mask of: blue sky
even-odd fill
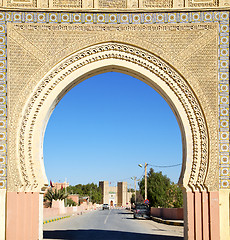
[[[182,162],[182,146],[180,130],[176,119],[171,109],[162,97],[153,89],[139,80],[127,75],[119,73],[112,72],[98,75],[90,78],[81,83],[68,92],[59,103],[50,117],[46,130],[44,140],[44,159],[46,172],[48,179],[57,182],[63,182],[66,177],[70,185],[91,183],[92,182],[97,183],[101,180],[108,180],[113,186],[118,181],[126,181],[133,185],[133,181],[129,178],[133,176],[142,177],[144,169],[139,168],[137,164],[146,162],[153,165],[168,165],[177,164]],[[181,166],[170,168],[153,168],[157,171],[161,171],[170,177],[172,181],[177,182],[181,171]]]

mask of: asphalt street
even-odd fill
[[[76,216],[55,222],[49,223],[44,225],[43,238],[51,240],[57,240],[61,239],[68,240],[137,240],[183,240],[183,227],[175,226],[171,226],[163,224],[157,223],[151,220],[135,219],[134,220],[133,215],[130,211],[117,209],[110,210],[100,210],[92,212],[82,215]]]

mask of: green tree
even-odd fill
[[[130,188],[129,187],[128,192],[130,192],[134,193],[136,191],[132,188]]]
[[[139,191],[136,191],[136,203],[144,203],[144,199],[142,195],[141,195]],[[133,193],[131,199],[131,204],[135,204],[135,193]]]
[[[48,189],[45,195],[44,196],[44,202],[48,202],[48,206],[51,207],[52,207],[53,193],[52,189]]]
[[[67,206],[76,206],[78,204],[76,202],[69,198],[67,198]]]
[[[101,202],[102,194],[101,189],[97,186],[98,185],[93,183],[89,183],[85,185],[79,184],[74,186],[70,186],[67,188],[67,192],[70,194],[77,194],[81,197],[85,196],[89,196],[90,197],[90,201],[94,203],[99,203]]]
[[[131,200],[131,204],[134,204],[135,202],[135,194],[132,194]]]
[[[151,168],[148,173],[147,180],[147,190],[148,198],[150,202],[150,205],[154,207],[163,207],[167,208],[178,207],[182,207],[183,205],[183,195],[181,189],[175,184],[171,182],[169,178],[165,175],[162,174],[162,172],[156,172]],[[139,184],[141,194],[144,196],[145,181],[143,177]]]
[[[172,182],[170,188],[168,192],[169,198],[169,203],[172,207],[176,208],[180,208],[183,207],[183,193],[181,189],[177,184],[173,183]]]
[[[136,203],[144,203],[144,197],[142,195],[140,191],[136,191]]]
[[[52,201],[55,200],[55,201],[58,200],[63,200],[68,197],[68,193],[67,192],[66,194],[64,189],[57,190],[56,187],[54,191],[53,192],[52,187],[50,190],[49,188],[47,192],[44,196],[44,201],[47,201],[51,204],[49,204],[51,208],[52,204]]]

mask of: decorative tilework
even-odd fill
[[[25,13],[24,17],[24,21],[27,22],[34,22],[34,14],[32,13]]]
[[[64,12],[60,13],[52,12],[35,12],[30,11],[26,12],[0,12],[0,188],[6,188],[7,167],[6,154],[6,144],[7,136],[6,127],[7,117],[6,104],[7,100],[6,91],[7,91],[6,76],[7,71],[6,66],[6,61],[7,57],[6,50],[7,45],[6,36],[7,32],[6,25],[7,22],[13,22],[20,23],[24,22],[28,23],[32,22],[43,23],[50,23],[91,24],[96,23],[101,24],[105,23],[114,24],[150,24],[154,23],[158,24],[165,23],[214,22],[219,23],[219,152],[220,160],[219,158],[220,169],[219,173],[220,179],[220,188],[228,188],[230,183],[229,180],[229,13],[224,11],[224,12],[213,11],[205,12],[184,12],[178,13],[174,12],[166,13],[86,13],[80,13]]]
[[[107,15],[108,23],[116,23],[117,21],[117,14],[109,14]]]
[[[46,13],[38,13],[36,18],[37,22],[46,22],[46,17],[47,19]]]
[[[130,22],[130,15],[128,14],[120,14],[120,17],[117,19],[120,19],[120,23],[125,23],[126,24]],[[132,18],[131,19],[132,21]]]
[[[105,23],[107,18],[106,19],[106,14],[97,14],[96,17],[97,17],[96,20],[98,23]]]
[[[159,13],[158,12],[155,16],[155,19],[156,23],[165,23],[166,21],[167,15]]]
[[[61,13],[60,18],[61,16],[61,20],[59,20],[63,23],[69,23],[71,21],[70,16],[70,15],[65,13]]]
[[[85,23],[93,23],[94,17],[94,15],[92,14],[85,14],[85,18],[83,19],[85,19]]]
[[[168,22],[171,23],[176,23],[177,19],[177,17],[176,13],[170,13],[172,14],[168,14]]]
[[[189,22],[189,14],[187,13],[180,13],[180,22]]]
[[[220,188],[228,188],[229,186],[229,128],[229,12],[220,12],[218,16],[219,18],[220,26],[219,31],[220,29],[219,40],[220,44],[219,53],[219,70],[220,74],[219,83],[219,97],[220,117],[219,115],[220,123],[220,140],[219,138],[220,144]]]
[[[133,24],[139,24],[143,22],[143,18],[142,20],[143,15],[141,14],[132,14],[131,18],[133,18],[131,20]]]
[[[145,14],[143,14],[143,21],[145,24],[150,23],[154,22],[153,21],[153,14],[149,13]]]
[[[72,14],[72,17],[70,16],[72,20],[73,23],[81,23],[82,21],[82,19],[81,14]]]
[[[50,13],[49,16],[49,22],[52,23],[57,23],[58,21],[58,14],[56,13]]]
[[[6,24],[5,26],[6,17],[5,13],[0,13],[0,189],[4,189],[6,188],[7,176],[7,172],[6,151],[6,141],[7,137],[6,130],[6,102],[7,104],[6,97],[7,88],[6,81],[6,59],[7,55],[6,50]],[[22,15],[16,15],[20,20],[21,16]]]

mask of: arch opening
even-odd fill
[[[181,133],[176,118],[168,105],[159,94],[146,84],[139,80],[128,75],[115,72],[109,72],[94,76],[81,83],[68,92],[59,103],[52,114],[45,131],[44,148],[44,160],[46,172],[48,179],[64,180],[65,176],[63,172],[68,172],[68,181],[74,183],[79,183],[98,182],[103,179],[110,179],[111,182],[126,178],[132,173],[136,176],[141,174],[142,170],[137,165],[146,160],[153,167],[167,175],[174,183],[178,182],[180,172],[182,163],[182,152]],[[157,165],[172,165],[177,163],[179,167],[169,168],[157,167]],[[75,168],[84,170],[79,174],[75,174]],[[112,172],[110,165],[114,166]],[[62,165],[62,170],[57,167]],[[89,163],[86,168],[85,162]],[[122,176],[119,171],[124,172]]]
[[[90,173],[92,173],[94,177],[95,175],[101,178],[93,183],[98,183],[100,180],[109,180],[112,181],[112,186],[110,182],[109,187],[106,187],[107,190],[109,188],[112,191],[113,186],[115,187],[113,178],[115,176],[117,181],[116,183],[119,182],[118,179],[123,179],[123,178],[132,177],[128,175],[133,174],[136,174],[139,176],[142,171],[144,170],[138,167],[138,164],[135,162],[135,155],[130,152],[130,155],[133,155],[132,163],[125,162],[126,158],[123,158],[123,161],[117,158],[116,162],[112,163],[111,159],[108,157],[108,162],[107,163],[109,166],[101,165],[100,158],[103,158],[104,154],[99,157],[97,153],[99,152],[95,151],[95,144],[90,143],[93,141],[90,139],[91,135],[95,134],[95,131],[91,129],[91,126],[94,122],[97,122],[98,118],[97,116],[94,116],[98,109],[100,111],[103,111],[103,103],[101,104],[101,101],[98,103],[97,98],[103,99],[103,102],[108,101],[106,105],[112,102],[110,111],[107,112],[107,114],[110,114],[118,120],[115,115],[121,115],[119,113],[114,113],[113,110],[116,111],[117,108],[114,109],[113,101],[119,101],[122,106],[123,104],[127,106],[122,96],[125,89],[132,92],[134,88],[136,91],[137,85],[140,88],[140,92],[142,91],[147,94],[148,92],[158,96],[153,99],[146,97],[145,100],[141,101],[143,107],[144,104],[147,104],[149,111],[155,112],[155,114],[161,114],[166,117],[164,111],[168,112],[169,118],[172,119],[173,116],[174,124],[172,124],[173,127],[177,127],[175,132],[181,134],[175,117],[168,105],[159,94],[156,93],[153,88],[135,78],[128,76],[127,74],[120,74],[119,68],[114,68],[116,71],[100,74],[85,80],[85,81],[74,87],[68,93],[65,93],[64,97],[60,101],[57,107],[55,108],[54,112],[52,113],[51,118],[48,120],[48,125],[45,132],[45,140],[47,136],[47,130],[52,129],[50,133],[54,133],[57,130],[62,137],[63,149],[62,144],[60,145],[55,141],[58,145],[55,151],[59,152],[57,155],[61,155],[62,151],[65,149],[65,152],[69,150],[65,149],[64,141],[68,141],[70,143],[70,147],[67,148],[72,152],[77,163],[75,166],[72,160],[68,159],[68,155],[71,158],[71,154],[65,153],[60,159],[66,157],[63,165],[62,161],[56,162],[56,158],[50,154],[50,158],[46,155],[46,151],[44,150],[44,162],[45,162],[45,169],[47,170],[48,163],[50,159],[54,165],[59,164],[62,165],[62,171],[60,173],[56,172],[53,174],[52,179],[49,174],[46,172],[48,177],[54,181],[60,179],[59,174],[63,176],[63,172],[67,172],[63,179],[65,179],[65,176],[68,176],[68,182],[70,182],[71,190],[75,184],[90,183],[93,181],[84,182],[84,175],[88,175],[90,180],[91,178]],[[137,113],[142,114],[142,119],[139,119],[139,123],[137,123],[134,131],[139,129],[138,128],[142,129],[139,125],[149,125],[149,128],[152,128],[156,130],[151,124],[147,122],[150,122],[154,120],[150,117],[149,121],[146,118],[147,114],[143,114],[145,111],[140,111],[140,107],[135,108]],[[111,209],[118,206],[120,207],[121,200],[119,201],[119,205],[116,204],[118,203],[118,192],[115,189],[113,193],[115,195],[111,195],[111,192],[109,192],[109,198],[100,203],[108,203]],[[100,130],[96,131],[97,138],[94,138],[94,141],[98,141],[104,143],[103,138],[100,134],[97,135],[97,131],[104,131],[102,129],[105,127],[107,129],[107,125],[105,124],[106,120],[110,120],[106,118],[106,114],[104,114],[102,119],[100,114],[100,120],[102,120],[103,126],[95,124],[94,128],[99,127]],[[75,151],[71,149],[71,142],[76,142],[75,146],[76,149],[81,149],[80,152],[84,149],[85,155],[87,156],[92,154],[88,154],[88,151],[93,151],[93,158],[96,160],[97,164],[92,163],[92,167],[90,159],[87,161],[87,157],[81,155],[78,150]],[[167,148],[168,147],[172,150],[170,147],[170,141],[167,139],[171,133],[168,133],[162,129],[162,133],[167,140],[161,143],[164,144],[165,147],[163,155],[166,155],[169,150]],[[119,164],[121,169],[126,169],[126,175],[119,178],[116,174],[118,172],[116,166],[113,166]],[[149,164],[154,163],[159,165],[165,165],[165,163],[162,163],[160,159],[157,158],[148,158],[147,160]],[[128,101],[130,101],[130,107],[135,106],[135,102],[137,104],[138,100],[136,101],[133,99],[136,98],[140,100],[141,97],[138,96],[138,91],[136,96],[132,98],[132,94],[129,95],[130,99]],[[100,168],[103,168],[104,171],[109,170],[109,168],[113,168],[113,171],[110,171],[110,178],[101,177],[104,174],[100,172]],[[156,110],[153,105],[151,105],[146,102],[149,100],[150,102],[157,101],[156,105],[163,104],[161,105],[163,110],[161,113],[161,109]],[[122,79],[122,82],[125,82],[124,85],[119,85],[119,89],[121,89],[121,95],[119,95],[119,91],[117,91],[116,86],[121,83],[121,80],[112,80],[113,77]],[[73,138],[71,138],[71,134],[67,134],[71,140],[67,140],[64,132],[71,128],[72,129]],[[74,171],[76,171],[75,174],[78,175],[78,171],[80,171],[79,175],[82,177],[75,179],[80,179],[80,181],[73,181],[72,175]],[[120,133],[123,139],[123,137],[127,139],[122,147],[125,147],[123,150],[125,156],[126,146],[130,145],[130,143],[126,145],[126,142],[129,138],[126,137],[125,133]],[[148,139],[142,138],[142,141],[146,143],[150,147],[154,149],[154,153],[156,151],[157,156],[157,147],[151,146],[148,142]],[[100,95],[104,94],[104,92],[111,90],[111,98],[106,96],[101,97]],[[64,102],[70,100],[77,104],[78,107],[73,106],[71,103],[70,107]],[[87,131],[83,130],[87,134],[82,138],[81,133],[83,128],[90,127]],[[176,137],[173,137],[171,139],[177,142],[181,148],[181,139],[177,139]],[[119,147],[121,146],[118,144],[111,143],[116,148],[115,152],[119,152]],[[61,122],[55,121],[56,118],[59,118],[59,113],[67,117],[64,118],[62,116],[60,120]],[[163,128],[169,129],[169,127],[161,125],[157,120],[158,128]],[[108,142],[111,142],[111,139],[108,137],[111,133],[107,135],[107,137],[105,149]],[[83,121],[75,118],[80,118],[87,122],[87,127],[82,124]],[[132,166],[134,164],[138,171],[135,171],[139,173],[134,173]],[[46,141],[44,141],[44,149],[47,149],[49,148]],[[88,103],[89,100],[86,100],[88,98],[97,103],[93,103],[92,105]],[[64,131],[62,131],[62,123],[66,122]],[[182,161],[182,156],[180,155],[177,161],[177,163]],[[84,144],[81,144],[78,140],[76,141],[75,138],[83,140]],[[139,150],[135,149],[135,146],[133,150],[134,152],[138,153],[139,151],[143,153],[140,149]],[[49,229],[49,226],[46,227],[44,230],[45,237],[47,233],[47,227]],[[182,226],[180,233],[175,233],[176,236],[178,234],[183,235]],[[130,117],[129,124],[134,125],[132,123],[133,120]],[[81,110],[80,104],[84,106],[84,111]],[[170,120],[165,119],[165,124],[169,123]],[[114,155],[116,156],[116,153],[112,152],[112,158],[114,159]],[[55,171],[52,166],[49,172]],[[113,128],[113,122],[110,122],[111,128]],[[123,121],[119,124],[122,129]],[[91,120],[87,118],[93,118],[95,120],[91,122]],[[72,126],[67,124],[71,124],[73,121],[75,124]],[[125,194],[126,200],[128,199],[128,194]],[[148,166],[148,173],[151,167],[151,165]],[[82,95],[82,97],[75,97],[76,95]],[[80,130],[79,127],[76,127],[75,124],[77,125],[80,124]],[[125,182],[130,182],[130,180],[125,179]],[[125,215],[126,216],[130,216],[128,218],[132,218],[132,215]],[[66,108],[68,107],[72,110],[68,111]],[[157,132],[154,138],[158,138]],[[141,149],[141,141],[138,141]],[[139,158],[140,161],[147,158]],[[177,175],[180,169],[176,169]],[[162,168],[160,170],[163,170],[163,174],[165,174],[164,169]],[[103,90],[100,89],[105,85],[106,85]],[[126,117],[121,119],[124,119],[124,123],[126,121]],[[135,138],[140,136],[137,133]],[[100,92],[98,94],[94,94],[94,92]],[[86,150],[84,145],[88,145]],[[81,162],[87,162],[87,164],[83,164]],[[123,206],[129,207],[130,205],[123,205]],[[112,210],[112,212],[117,212],[117,210]],[[167,105],[168,108],[166,110],[165,105]],[[76,115],[71,112],[77,112]],[[97,166],[99,164],[101,167],[97,168]],[[157,142],[161,142],[161,138]],[[167,163],[171,165],[173,162]],[[72,177],[72,185],[70,177]],[[127,183],[128,189],[130,185]],[[89,134],[90,130],[93,133]],[[99,79],[103,79],[104,81],[101,81]],[[150,192],[148,198],[152,200],[152,198],[149,198]],[[174,159],[172,156],[171,161]],[[114,91],[116,94],[112,94]],[[160,117],[163,120],[164,117]],[[79,129],[77,132],[75,129]],[[154,131],[150,131],[153,134]],[[152,139],[152,143],[155,141]],[[118,82],[116,85],[115,81]],[[98,104],[100,107],[97,108]],[[115,133],[115,138],[116,138],[116,133]],[[130,139],[132,144],[132,139]],[[154,170],[159,170],[159,168]],[[84,111],[88,112],[87,114]],[[78,134],[78,131],[81,132]],[[64,136],[61,135],[64,133]],[[122,158],[122,155],[119,156]],[[84,157],[81,159],[81,156]],[[53,158],[55,161],[52,161]],[[89,228],[92,227],[89,225]],[[143,98],[143,94],[141,94]],[[119,110],[123,108],[119,108]],[[132,114],[132,110],[130,112]],[[74,171],[71,170],[76,169]],[[101,212],[97,213],[100,214]],[[125,69],[123,70],[125,72]],[[88,91],[85,90],[88,89]],[[153,107],[153,109],[150,108]],[[70,118],[71,120],[68,120]],[[51,139],[48,140],[51,141]],[[56,186],[56,184],[53,185]]]

